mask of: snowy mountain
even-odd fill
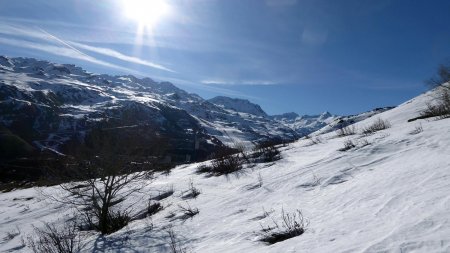
[[[78,67],[66,64],[61,65],[33,59],[0,57],[0,76],[0,121],[4,126],[35,146],[59,150],[65,142],[79,136],[102,120],[116,120],[115,126],[150,125],[164,131],[165,136],[173,137],[175,143],[182,139],[193,140],[197,138],[204,140],[205,149],[209,149],[208,144],[215,143],[220,146],[220,141],[230,146],[240,142],[250,142],[272,138],[293,139],[297,137],[296,133],[286,126],[270,119],[260,107],[244,100],[219,97],[208,101],[194,94],[190,94],[168,82],[156,82],[148,78],[141,79],[131,76],[112,76],[89,73]],[[125,115],[134,115],[134,117],[125,117]]]
[[[194,94],[190,94],[168,82],[156,82],[148,78],[141,79],[131,76],[114,76],[93,74],[73,65],[51,63],[33,59],[0,57],[0,122],[10,130],[36,146],[58,150],[69,140],[77,138],[89,129],[96,126],[98,122],[107,120],[114,123],[114,127],[133,126],[149,126],[158,130],[157,134],[161,134],[171,139],[178,153],[179,149],[191,150],[195,139],[201,140],[205,155],[214,149],[211,146],[245,141],[249,142],[272,138],[295,139],[295,133],[290,129],[269,119],[251,114],[242,115],[211,103]]]
[[[147,199],[172,189],[173,194],[158,201],[164,208],[150,218],[135,219],[125,228],[105,237],[92,231],[82,231],[82,252],[91,252],[101,250],[105,252],[170,252],[171,238],[168,231],[173,231],[179,246],[193,252],[314,252],[450,252],[450,202],[448,194],[450,190],[450,119],[407,121],[419,114],[433,98],[433,93],[429,92],[404,103],[393,109],[379,113],[376,117],[367,118],[355,124],[356,134],[340,138],[333,132],[318,135],[322,141],[315,143],[306,138],[281,148],[281,160],[268,163],[247,164],[239,176],[206,177],[196,172],[201,163],[178,166],[168,175],[158,175],[154,181],[145,181],[145,185],[137,195],[133,195],[128,201],[135,204],[133,210],[147,210]],[[32,226],[43,227],[42,221],[53,222],[61,227],[74,211],[61,203],[48,200],[45,196],[65,196],[58,186],[19,190],[0,194],[0,233],[4,239],[0,243],[0,252],[31,252],[21,239],[33,234]],[[274,227],[274,221],[281,225],[283,221],[281,214],[293,212],[300,209],[307,225],[303,234],[271,245],[261,242],[261,228]],[[391,127],[366,135],[361,132],[379,119],[389,122]],[[197,208],[199,213],[189,219],[180,219],[183,213],[179,206]],[[201,191],[196,198],[189,199],[183,198],[191,182]],[[342,150],[349,141],[355,146]]]
[[[316,131],[324,127],[334,121],[338,116],[330,114],[329,112],[325,112],[319,115],[306,115],[300,116],[297,114],[292,112],[280,115],[276,115],[272,116],[273,119],[287,126],[288,126],[302,136],[307,135]]]
[[[15,58],[10,59],[2,57],[0,69],[0,122],[12,132],[37,147],[61,151],[73,145],[73,141],[82,138],[89,129],[98,126],[99,122],[108,122],[108,127],[114,129],[117,133],[130,134],[146,131],[148,138],[167,138],[170,143],[170,154],[183,156],[192,154],[194,143],[197,139],[202,140],[197,155],[205,157],[217,146],[221,145],[220,141],[208,134],[198,121],[184,110],[170,104],[176,95],[185,97],[185,101],[198,100],[198,98],[190,95],[169,83],[158,83],[148,78],[138,79],[132,76],[118,76],[98,75],[87,72],[73,65],[61,65],[33,59]]]
[[[218,97],[206,100],[195,94],[191,94],[168,82],[157,82],[149,78],[137,78],[131,75],[121,76],[100,75],[88,72],[76,66],[68,64],[56,64],[29,58],[10,58],[1,56],[0,61],[0,123],[15,135],[38,148],[45,148],[59,152],[64,151],[69,141],[82,138],[89,129],[97,126],[99,122],[108,121],[118,131],[123,131],[124,127],[142,128],[154,133],[154,138],[164,137],[170,140],[172,156],[179,156],[179,160],[185,160],[186,155],[198,159],[207,157],[214,149],[224,144],[231,147],[239,143],[248,144],[269,139],[292,140],[323,128],[340,117],[326,113],[315,116],[299,116],[293,113],[282,116],[268,116],[259,106],[246,100],[223,97]],[[201,145],[197,150],[193,150],[199,140]]]
[[[244,99],[232,98],[222,96],[218,96],[208,100],[208,102],[212,103],[221,107],[225,109],[231,110],[237,112],[245,113],[255,115],[261,117],[268,117],[268,116],[262,109],[259,105],[252,103],[249,101]]]

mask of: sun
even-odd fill
[[[152,28],[160,19],[169,13],[170,9],[169,5],[163,0],[123,0],[123,4],[126,17],[127,17],[139,23],[139,26],[143,26],[148,28]]]

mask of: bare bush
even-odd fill
[[[272,218],[273,226],[269,226],[265,227],[261,225],[261,229],[260,234],[261,238],[260,241],[265,242],[269,244],[274,244],[303,234],[308,226],[308,222],[303,216],[302,212],[297,209],[296,212],[289,213],[285,213],[283,208],[282,210],[281,217],[281,226]]]
[[[236,152],[240,155],[244,161],[248,163],[249,162],[249,158],[247,154],[247,149],[244,143],[240,142],[241,143],[235,143],[233,148],[238,151]]]
[[[183,219],[187,219],[191,218],[199,213],[199,212],[198,208],[193,208],[188,204],[190,203],[186,203],[186,206],[180,205],[178,205],[179,208],[183,215],[181,218]]]
[[[446,118],[450,117],[450,91],[440,87],[438,91],[438,94],[434,102],[435,103],[427,103],[426,108],[420,112],[420,118],[424,118],[437,117],[440,119]]]
[[[314,137],[309,135],[307,135],[303,138],[310,141],[305,145],[308,146],[312,146],[318,144],[323,143],[323,141],[321,137],[319,136]]]
[[[439,65],[437,72],[433,77],[426,81],[426,84],[433,88],[436,88],[437,97],[436,95],[433,100],[433,103],[428,103],[425,109],[420,112],[420,116],[409,121],[426,118],[433,117],[437,117],[441,119],[450,117],[450,60],[443,64]]]
[[[147,207],[147,216],[152,216],[160,211],[164,209],[160,202],[155,202],[149,201]]]
[[[382,118],[377,118],[372,124],[364,128],[363,127],[362,134],[365,135],[370,135],[378,131],[379,131],[390,128],[391,126],[390,122],[386,120],[380,119]]]
[[[182,194],[182,198],[184,199],[188,199],[197,198],[197,196],[201,193],[199,189],[195,187],[192,179],[190,179],[189,184],[189,189]]]
[[[231,155],[227,156],[221,157],[212,161],[212,165],[213,173],[216,175],[221,175],[233,173],[238,171],[242,169],[242,161],[239,156],[240,155]]]
[[[440,64],[437,70],[437,73],[433,77],[426,81],[426,84],[432,87],[437,87],[442,85],[448,82],[450,82],[450,61],[449,61],[446,63]]]
[[[355,126],[353,125],[349,126],[343,127],[335,131],[337,137],[343,137],[352,135],[356,134],[357,130]]]
[[[238,172],[242,169],[243,161],[240,156],[239,154],[229,154],[231,155],[226,155],[217,157],[216,159],[212,161],[210,166],[204,165],[198,167],[197,169],[197,173],[205,173],[211,176],[216,176],[227,175]]]
[[[7,234],[3,237],[2,242],[2,243],[13,240],[13,239],[21,234],[21,232],[18,227],[17,230],[18,231],[10,231],[5,233]]]
[[[81,240],[79,234],[78,227],[76,222],[70,222],[61,227],[57,227],[53,224],[45,223],[43,228],[34,227],[35,236],[29,236],[27,242],[27,246],[31,248],[34,253],[71,253],[80,252],[81,248]]]
[[[352,140],[348,140],[344,141],[344,147],[338,150],[341,151],[347,151],[351,149],[356,147],[356,146],[353,142]]]
[[[212,173],[212,167],[205,164],[203,164],[199,165],[196,169],[196,173],[199,174],[206,174],[211,175]]]
[[[274,142],[270,141],[267,141],[259,143],[254,147],[252,157],[253,157],[255,162],[272,162],[281,159],[281,153]]]

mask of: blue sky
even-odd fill
[[[126,14],[127,0],[16,0],[0,0],[0,55],[34,57],[61,63],[71,63],[79,65],[92,72],[115,74],[131,74],[170,81],[181,88],[208,98],[218,95],[245,98],[261,105],[264,110],[270,114],[294,111],[300,114],[317,114],[326,110],[336,114],[352,114],[383,106],[396,105],[423,92],[426,88],[422,81],[432,75],[438,64],[450,57],[450,0],[423,1],[419,0],[339,0],[164,0],[169,10],[151,25],[139,30],[140,22]]]

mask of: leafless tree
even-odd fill
[[[444,86],[442,85],[450,81],[450,60],[446,61],[448,62],[439,65],[437,72],[433,77],[427,80],[426,79],[426,84],[432,87],[442,86],[448,89],[450,89],[450,86]]]
[[[127,225],[130,220],[130,214],[133,203],[123,204],[127,197],[140,190],[147,181],[152,178],[152,174],[147,169],[150,164],[146,163],[142,156],[136,155],[133,142],[126,143],[122,141],[119,142],[117,137],[106,133],[101,130],[94,130],[98,131],[87,139],[85,144],[76,151],[72,157],[68,157],[66,163],[67,171],[71,171],[72,182],[62,184],[61,188],[72,196],[62,201],[64,201],[76,208],[83,219],[90,228],[100,231],[103,234],[108,234],[116,231]]]
[[[426,84],[436,89],[436,93],[432,102],[427,103],[427,107],[421,111],[421,118],[433,117],[444,118],[450,117],[450,60],[447,61],[449,62],[439,65],[437,72],[435,76],[426,81]]]

